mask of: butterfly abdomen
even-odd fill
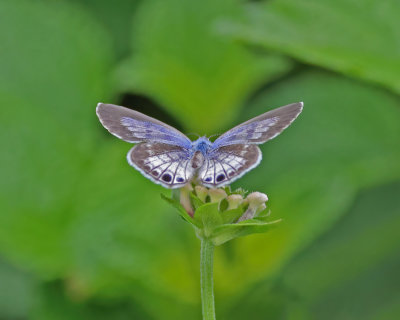
[[[192,143],[192,152],[194,152],[191,161],[191,165],[193,169],[198,169],[202,167],[204,163],[205,159],[212,144],[206,137],[201,137]]]
[[[203,166],[204,162],[204,156],[202,152],[200,151],[196,151],[193,156],[191,160],[191,165],[193,169],[197,169]]]

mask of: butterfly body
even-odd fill
[[[265,142],[275,137],[292,123],[302,110],[303,104],[297,103],[285,106],[265,113],[231,129],[212,142],[206,137],[201,137],[193,141],[174,128],[155,119],[133,110],[120,106],[99,103],[96,112],[103,126],[114,135],[128,142],[137,143],[128,153],[127,158],[128,162],[145,176],[154,182],[168,188],[178,188],[194,180],[208,187],[219,187],[232,182],[259,164],[262,157],[261,152],[257,145]]]

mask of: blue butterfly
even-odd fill
[[[272,110],[245,122],[224,133],[213,142],[204,136],[193,141],[176,129],[162,122],[136,111],[117,105],[98,103],[96,112],[102,125],[111,133],[122,140],[132,143],[138,143],[128,152],[127,159],[129,164],[138,170],[146,177],[156,183],[168,188],[179,188],[191,181],[195,181],[205,186],[214,188],[226,185],[234,181],[259,164],[262,158],[261,152],[257,145],[272,139],[278,135],[293,122],[302,111],[303,103],[299,102]]]

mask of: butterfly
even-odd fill
[[[168,188],[180,188],[191,181],[195,181],[207,187],[215,188],[229,184],[239,178],[259,164],[262,158],[262,153],[257,145],[264,143],[276,137],[294,121],[303,109],[303,102],[291,104],[266,112],[235,127],[220,136],[213,143],[206,137],[200,137],[196,141],[192,141],[185,135],[178,130],[160,121],[134,110],[117,105],[98,103],[96,110],[97,116],[104,127],[113,135],[127,142],[137,143],[127,154],[128,163],[154,182]]]

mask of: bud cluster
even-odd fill
[[[195,227],[197,235],[201,238],[207,238],[212,240],[216,246],[237,237],[255,233],[265,232],[270,229],[273,224],[281,220],[270,221],[266,203],[269,200],[266,194],[259,192],[248,193],[240,188],[232,192],[229,187],[225,188],[209,188],[199,185],[189,185],[174,192],[172,198],[162,197],[177,209],[181,216]]]
[[[236,190],[233,192],[228,188],[208,188],[198,185],[194,186],[188,185],[181,189],[180,200],[181,203],[189,215],[193,216],[194,212],[190,199],[190,192],[197,196],[198,199],[204,203],[220,203],[219,210],[224,211],[236,209],[241,206],[247,209],[238,219],[237,222],[252,219],[266,209],[266,202],[269,200],[266,194],[259,192],[252,192],[245,197],[246,192],[241,189]]]

